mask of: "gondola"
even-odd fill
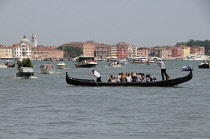
[[[69,74],[66,71],[66,80],[67,84],[79,86],[111,86],[128,86],[145,87],[170,87],[175,86],[182,83],[186,82],[192,79],[193,76],[192,71],[191,69],[189,73],[187,76],[186,76],[173,79],[167,80],[158,81],[144,82],[95,82],[94,80],[88,79],[83,79],[73,78],[67,75]]]

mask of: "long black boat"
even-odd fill
[[[66,82],[71,85],[82,86],[129,86],[146,87],[168,87],[175,86],[182,83],[186,82],[192,79],[192,76],[193,78],[192,70],[190,70],[189,74],[183,77],[181,77],[173,79],[160,81],[142,82],[96,82],[93,80],[89,79],[85,79],[73,78],[67,75],[69,74],[66,71]]]

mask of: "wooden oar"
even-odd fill
[[[90,74],[88,74],[96,84],[98,86],[99,86],[95,80],[94,80]]]

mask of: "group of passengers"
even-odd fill
[[[130,73],[119,73],[117,77],[116,77],[111,74],[108,80],[108,82],[147,82],[154,81],[156,80],[155,76],[153,79],[150,74],[146,74],[146,77],[144,73],[136,73],[132,72]]]

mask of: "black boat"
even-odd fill
[[[142,82],[95,82],[94,80],[88,79],[83,79],[73,78],[67,75],[69,74],[66,71],[66,82],[71,85],[82,86],[129,86],[146,87],[168,87],[177,85],[188,81],[192,79],[193,76],[192,71],[191,69],[189,73],[187,76],[186,76],[173,79],[160,81]]]
[[[210,61],[205,61],[199,65],[197,66],[200,68],[210,68],[209,63],[210,65]]]
[[[5,66],[9,67],[15,67],[15,62],[14,64],[9,64]]]

